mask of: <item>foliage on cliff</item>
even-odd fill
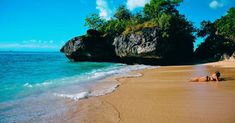
[[[215,22],[217,29],[218,33],[226,38],[227,38],[234,41],[235,43],[235,8],[233,7],[229,9],[227,13],[228,14],[224,16],[220,19],[219,19]]]
[[[131,13],[125,6],[120,6],[114,15],[114,17],[109,20],[105,20],[101,18],[96,14],[92,14],[86,18],[86,23],[85,25],[92,29],[95,29],[101,32],[101,33],[114,39],[116,36],[123,35],[128,35],[132,33],[142,34],[142,30],[145,28],[150,28],[159,27],[161,30],[161,35],[160,39],[162,39],[161,43],[162,49],[161,54],[167,57],[176,57],[180,58],[180,53],[182,57],[191,57],[193,53],[193,44],[195,37],[192,35],[195,30],[192,24],[186,19],[184,15],[180,14],[176,8],[183,0],[151,0],[150,3],[146,4],[143,10],[139,12],[135,13]]]
[[[204,59],[206,58],[210,58],[220,56],[224,54],[224,53],[230,55],[235,51],[235,8],[230,8],[225,16],[222,17],[214,22],[206,21],[201,22],[201,28],[198,32],[197,35],[200,37],[204,37],[205,39],[205,41],[199,45],[195,52],[196,57]]]

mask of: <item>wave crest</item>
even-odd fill
[[[88,98],[90,96],[90,92],[79,92],[81,93],[73,94],[64,94],[54,93],[54,96],[60,97],[67,98],[77,101],[80,99]]]

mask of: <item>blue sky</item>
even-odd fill
[[[118,6],[122,4],[126,5],[129,10],[134,11],[141,8],[151,0],[0,0],[0,51],[4,50],[5,51],[11,50],[16,51],[58,51],[66,41],[76,36],[81,35],[85,33],[87,29],[84,25],[84,21],[85,17],[91,13],[98,13],[102,18],[108,19],[112,16]],[[194,23],[196,27],[199,27],[202,20],[209,20],[213,21],[217,19],[226,14],[226,12],[231,6],[235,7],[235,0],[185,0],[178,8],[182,14],[185,14],[188,19]],[[197,39],[196,45],[202,41]]]

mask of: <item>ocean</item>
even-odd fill
[[[147,68],[152,68],[151,66],[139,65],[128,65],[116,63],[94,62],[71,62],[61,53],[22,52],[0,52],[0,122],[49,122],[58,117],[62,118],[66,121],[66,114],[64,114],[68,109],[67,100],[76,102],[80,99],[87,98],[91,96],[99,96],[114,91],[117,85],[115,81],[105,79],[116,76],[135,76],[130,74],[126,74],[134,70],[146,69]],[[97,84],[101,84],[106,81],[106,86],[99,89],[93,89]]]

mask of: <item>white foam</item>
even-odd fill
[[[51,82],[46,82],[48,81],[41,83],[34,84],[36,85],[34,86],[47,86],[53,83]]]
[[[33,84],[27,83],[26,83],[22,86],[30,88],[37,87],[43,87],[47,86],[51,84],[54,84],[50,81],[45,81],[47,82]]]
[[[149,69],[158,68],[158,65],[156,68],[156,66],[138,65],[126,65],[120,64],[119,66],[109,67],[111,68],[106,68],[102,69],[94,70],[91,72],[87,73],[83,75],[78,75],[70,77],[66,77],[52,80],[49,80],[42,83],[38,83],[34,84],[26,83],[22,86],[30,88],[37,87],[46,87],[52,85],[52,86],[56,84],[62,85],[63,84],[79,83],[89,81],[91,81],[103,79],[110,76],[115,75],[120,75],[125,77],[126,76],[136,76],[128,74],[132,71],[145,69]],[[140,75],[135,75],[138,76],[142,76]]]
[[[114,84],[112,85],[106,86],[102,88],[92,91],[94,92],[88,91],[86,91],[74,94],[68,94],[54,93],[54,96],[65,98],[71,99],[75,101],[79,101],[78,100],[90,97],[101,96],[106,94],[109,93],[113,92],[118,86],[118,84]]]
[[[136,73],[134,74],[128,74],[122,77],[139,77],[144,76],[140,73]]]
[[[95,71],[91,72],[94,74],[89,77],[90,79],[93,78],[104,78],[104,77],[113,75],[118,74],[125,76],[128,75],[129,72],[137,70],[148,69],[152,69],[157,68],[160,66],[155,66],[139,65],[126,65],[128,66],[124,66],[120,67],[120,66],[117,68],[110,68],[104,71]],[[140,76],[142,75],[138,75],[136,76]]]
[[[118,84],[111,84],[113,85],[106,86],[102,88],[95,90],[89,94],[91,95],[89,96],[101,96],[112,92],[115,91],[118,86]]]
[[[90,93],[88,92],[79,92],[81,93],[73,94],[62,94],[54,93],[54,95],[60,97],[67,98],[77,101],[80,99],[83,99],[89,97]]]
[[[60,86],[65,84],[67,85],[71,85],[76,84],[76,87],[80,87],[80,84],[87,81],[92,82],[101,80],[101,81],[106,78],[111,76],[122,77],[139,77],[143,75],[139,73],[131,73],[132,71],[146,69],[152,69],[160,67],[158,66],[136,65],[119,65],[121,66],[116,66],[108,68],[95,70],[92,71],[83,75],[79,75],[70,77],[66,77],[58,79],[42,82],[44,83],[29,84],[31,83],[25,83],[24,86],[29,88],[38,87],[42,87],[58,85],[59,84],[58,88],[59,87],[60,87],[64,88],[69,87],[63,91],[59,90],[55,90],[53,95],[59,97],[71,99],[76,101],[93,96],[101,96],[111,92],[115,91],[119,84],[115,83],[111,84],[112,83],[108,82],[108,85],[102,85],[99,87],[91,90],[85,87],[84,89],[82,85],[81,86],[82,90],[78,89],[75,90],[70,87],[66,86]],[[83,91],[81,92],[77,92],[77,90]]]
[[[31,84],[27,83],[26,83],[22,86],[26,87],[31,88],[33,87]]]

